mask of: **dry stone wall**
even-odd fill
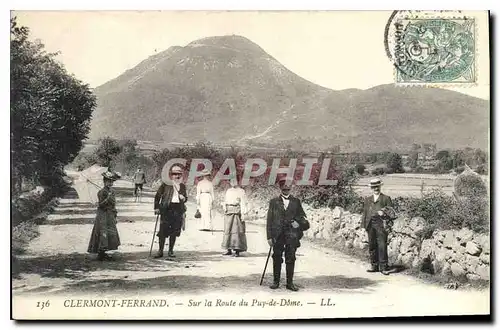
[[[431,233],[427,229],[423,218],[417,217],[410,219],[403,216],[395,220],[388,237],[388,252],[390,264],[416,269],[421,271],[440,276],[463,278],[471,281],[480,280],[489,280],[490,268],[490,240],[489,235],[476,233],[468,229],[455,230],[442,230]],[[310,229],[305,232],[305,238],[312,240],[319,240],[340,242],[347,248],[368,254],[368,239],[366,231],[361,227],[361,215],[351,213],[340,208],[313,208],[308,205],[303,205],[311,225]],[[263,224],[267,213],[267,202],[252,198],[249,202],[250,209],[247,220]]]

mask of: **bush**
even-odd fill
[[[366,167],[362,164],[356,164],[355,167],[356,172],[361,175],[363,175],[366,169]]]
[[[17,226],[13,227],[12,232],[12,254],[21,254],[25,252],[25,249],[31,240],[39,236],[38,226],[32,222],[24,222]]]
[[[447,222],[442,225],[446,229],[457,229],[467,227],[474,231],[488,233],[490,228],[489,205],[487,198],[480,196],[472,196],[474,197],[465,198],[459,201],[455,201],[447,219]]]
[[[434,189],[423,194],[421,198],[408,198],[404,206],[409,217],[413,218],[418,216],[423,217],[430,226],[436,227],[440,227],[440,224],[446,221],[446,217],[449,216],[449,212],[453,205],[453,199],[445,194],[441,189]]]
[[[476,169],[476,172],[481,175],[487,175],[488,173],[488,168],[487,164],[483,164],[479,165]]]
[[[378,176],[386,174],[385,173],[385,169],[380,167],[379,168],[375,168],[372,172],[371,171],[372,175]]]
[[[297,194],[296,192],[297,197],[301,198],[303,202],[307,203],[314,207],[320,207],[327,206],[333,208],[337,206],[340,206],[346,209],[350,207],[355,209],[359,208],[360,198],[358,194],[354,191],[353,186],[357,180],[357,175],[354,166],[350,166],[336,171],[335,177],[338,181],[336,185],[326,186],[299,186],[296,188]]]
[[[441,189],[435,189],[431,191],[423,194],[421,198],[408,198],[398,197],[393,200],[394,206],[397,213],[403,213],[411,218],[419,216],[425,219],[428,226],[427,230],[430,231],[437,229],[443,230],[467,228],[477,232],[489,232],[489,206],[488,199],[484,196],[474,196],[463,198],[457,200],[444,194]]]
[[[487,189],[486,185],[482,179],[479,175],[469,170],[467,170],[460,174],[455,180],[454,184],[454,188],[455,192],[458,197],[464,197],[487,196]]]

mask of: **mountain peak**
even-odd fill
[[[238,35],[225,35],[208,37],[193,41],[184,47],[172,47],[147,59],[118,77],[95,90],[98,105],[94,113],[90,138],[94,139],[107,135],[117,138],[131,138],[141,140],[159,140],[183,143],[201,140],[207,140],[217,143],[237,143],[250,140],[254,143],[278,144],[282,141],[294,141],[299,137],[310,140],[308,148],[328,148],[332,145],[341,145],[343,151],[354,150],[383,151],[390,147],[403,149],[415,142],[428,141],[441,141],[440,147],[482,147],[487,144],[488,119],[485,115],[488,111],[488,102],[441,89],[419,88],[399,88],[391,84],[379,86],[364,90],[352,89],[333,91],[309,82],[293,73],[249,39]]]
[[[262,48],[248,38],[238,35],[224,35],[220,36],[213,36],[200,39],[194,41],[188,44],[186,47],[201,47],[199,46],[218,47],[238,51],[249,52],[254,53],[267,54]]]

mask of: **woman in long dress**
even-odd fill
[[[234,257],[239,257],[241,252],[247,251],[247,245],[245,224],[242,220],[242,214],[246,214],[247,210],[246,201],[246,195],[244,189],[238,186],[237,181],[231,180],[231,187],[226,192],[223,206],[225,215],[224,228],[224,233],[222,245],[222,248],[228,251],[223,255],[232,255],[232,251],[235,251]]]
[[[98,200],[98,206],[89,244],[88,247],[88,253],[98,253],[98,260],[110,259],[106,252],[107,251],[117,250],[121,243],[116,224],[116,214],[117,216],[115,193],[112,187],[115,180],[119,179],[120,175],[109,171],[102,174],[104,186],[97,194]]]
[[[202,170],[203,179],[197,183],[197,192],[196,199],[197,203],[201,216],[201,226],[200,230],[206,231],[210,231],[213,229],[212,220],[212,210],[214,198],[214,188],[212,183],[209,179],[210,175],[210,171],[206,170]]]

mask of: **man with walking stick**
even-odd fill
[[[285,257],[286,271],[286,289],[293,291],[298,291],[298,288],[294,285],[293,280],[296,256],[296,250],[300,245],[300,240],[303,236],[303,231],[309,229],[309,223],[306,219],[306,215],[302,207],[300,200],[290,194],[291,188],[291,184],[285,180],[280,180],[279,183],[281,193],[278,197],[271,199],[269,206],[267,217],[267,237],[268,243],[273,250],[273,283],[269,288],[276,289],[280,287],[281,267],[283,260],[283,252]]]
[[[159,239],[159,249],[154,258],[159,258],[163,257],[163,252],[165,244],[166,238],[169,237],[169,244],[168,257],[175,257],[173,251],[176,240],[180,235],[184,219],[184,214],[186,210],[185,204],[187,200],[186,186],[182,182],[182,178],[183,170],[178,166],[174,166],[171,170],[164,168],[162,172],[162,182],[155,196],[154,205],[155,214],[160,216],[160,227],[157,235]]]

